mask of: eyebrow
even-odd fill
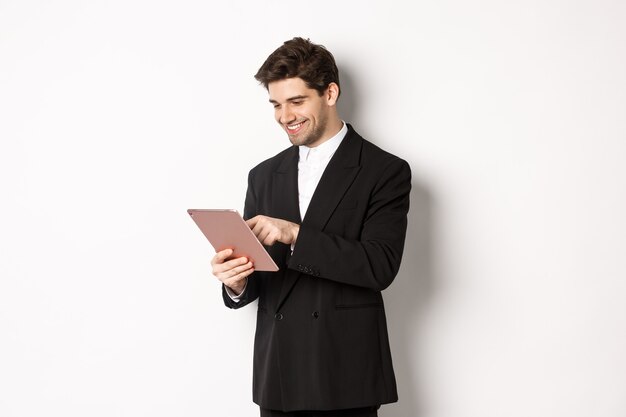
[[[298,96],[294,96],[287,99],[286,101],[289,102],[300,100],[308,98],[308,96],[306,95],[296,95]],[[273,104],[279,104],[278,102],[272,99],[269,99],[269,102]]]

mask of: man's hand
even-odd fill
[[[299,230],[299,225],[285,220],[273,218],[267,216],[259,215],[245,221],[262,244],[269,246],[273,245],[276,241],[288,244],[292,244],[296,242]]]
[[[254,271],[253,264],[245,257],[236,258],[226,261],[227,258],[233,254],[233,249],[226,249],[215,254],[211,261],[213,275],[220,281],[229,288],[237,295],[241,294],[245,287],[246,283],[246,278]]]

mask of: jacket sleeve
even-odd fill
[[[405,239],[411,187],[411,173],[409,165],[403,160],[395,159],[387,166],[371,191],[365,218],[362,225],[360,239],[347,239],[341,236],[331,234],[302,225],[291,257],[288,263],[289,268],[303,272],[322,278],[379,291],[389,287],[399,270]]]

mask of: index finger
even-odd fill
[[[246,223],[250,229],[253,229],[257,222],[258,222],[260,215],[258,215],[250,219],[246,220]]]

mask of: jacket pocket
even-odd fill
[[[336,301],[335,308],[338,310],[356,309],[377,308],[383,308],[383,301],[381,293],[370,289],[346,285],[341,288],[340,296]]]
[[[371,302],[373,303],[351,304],[339,304],[335,306],[335,309],[340,310],[360,309],[375,308],[382,308],[384,303],[380,302]]]

